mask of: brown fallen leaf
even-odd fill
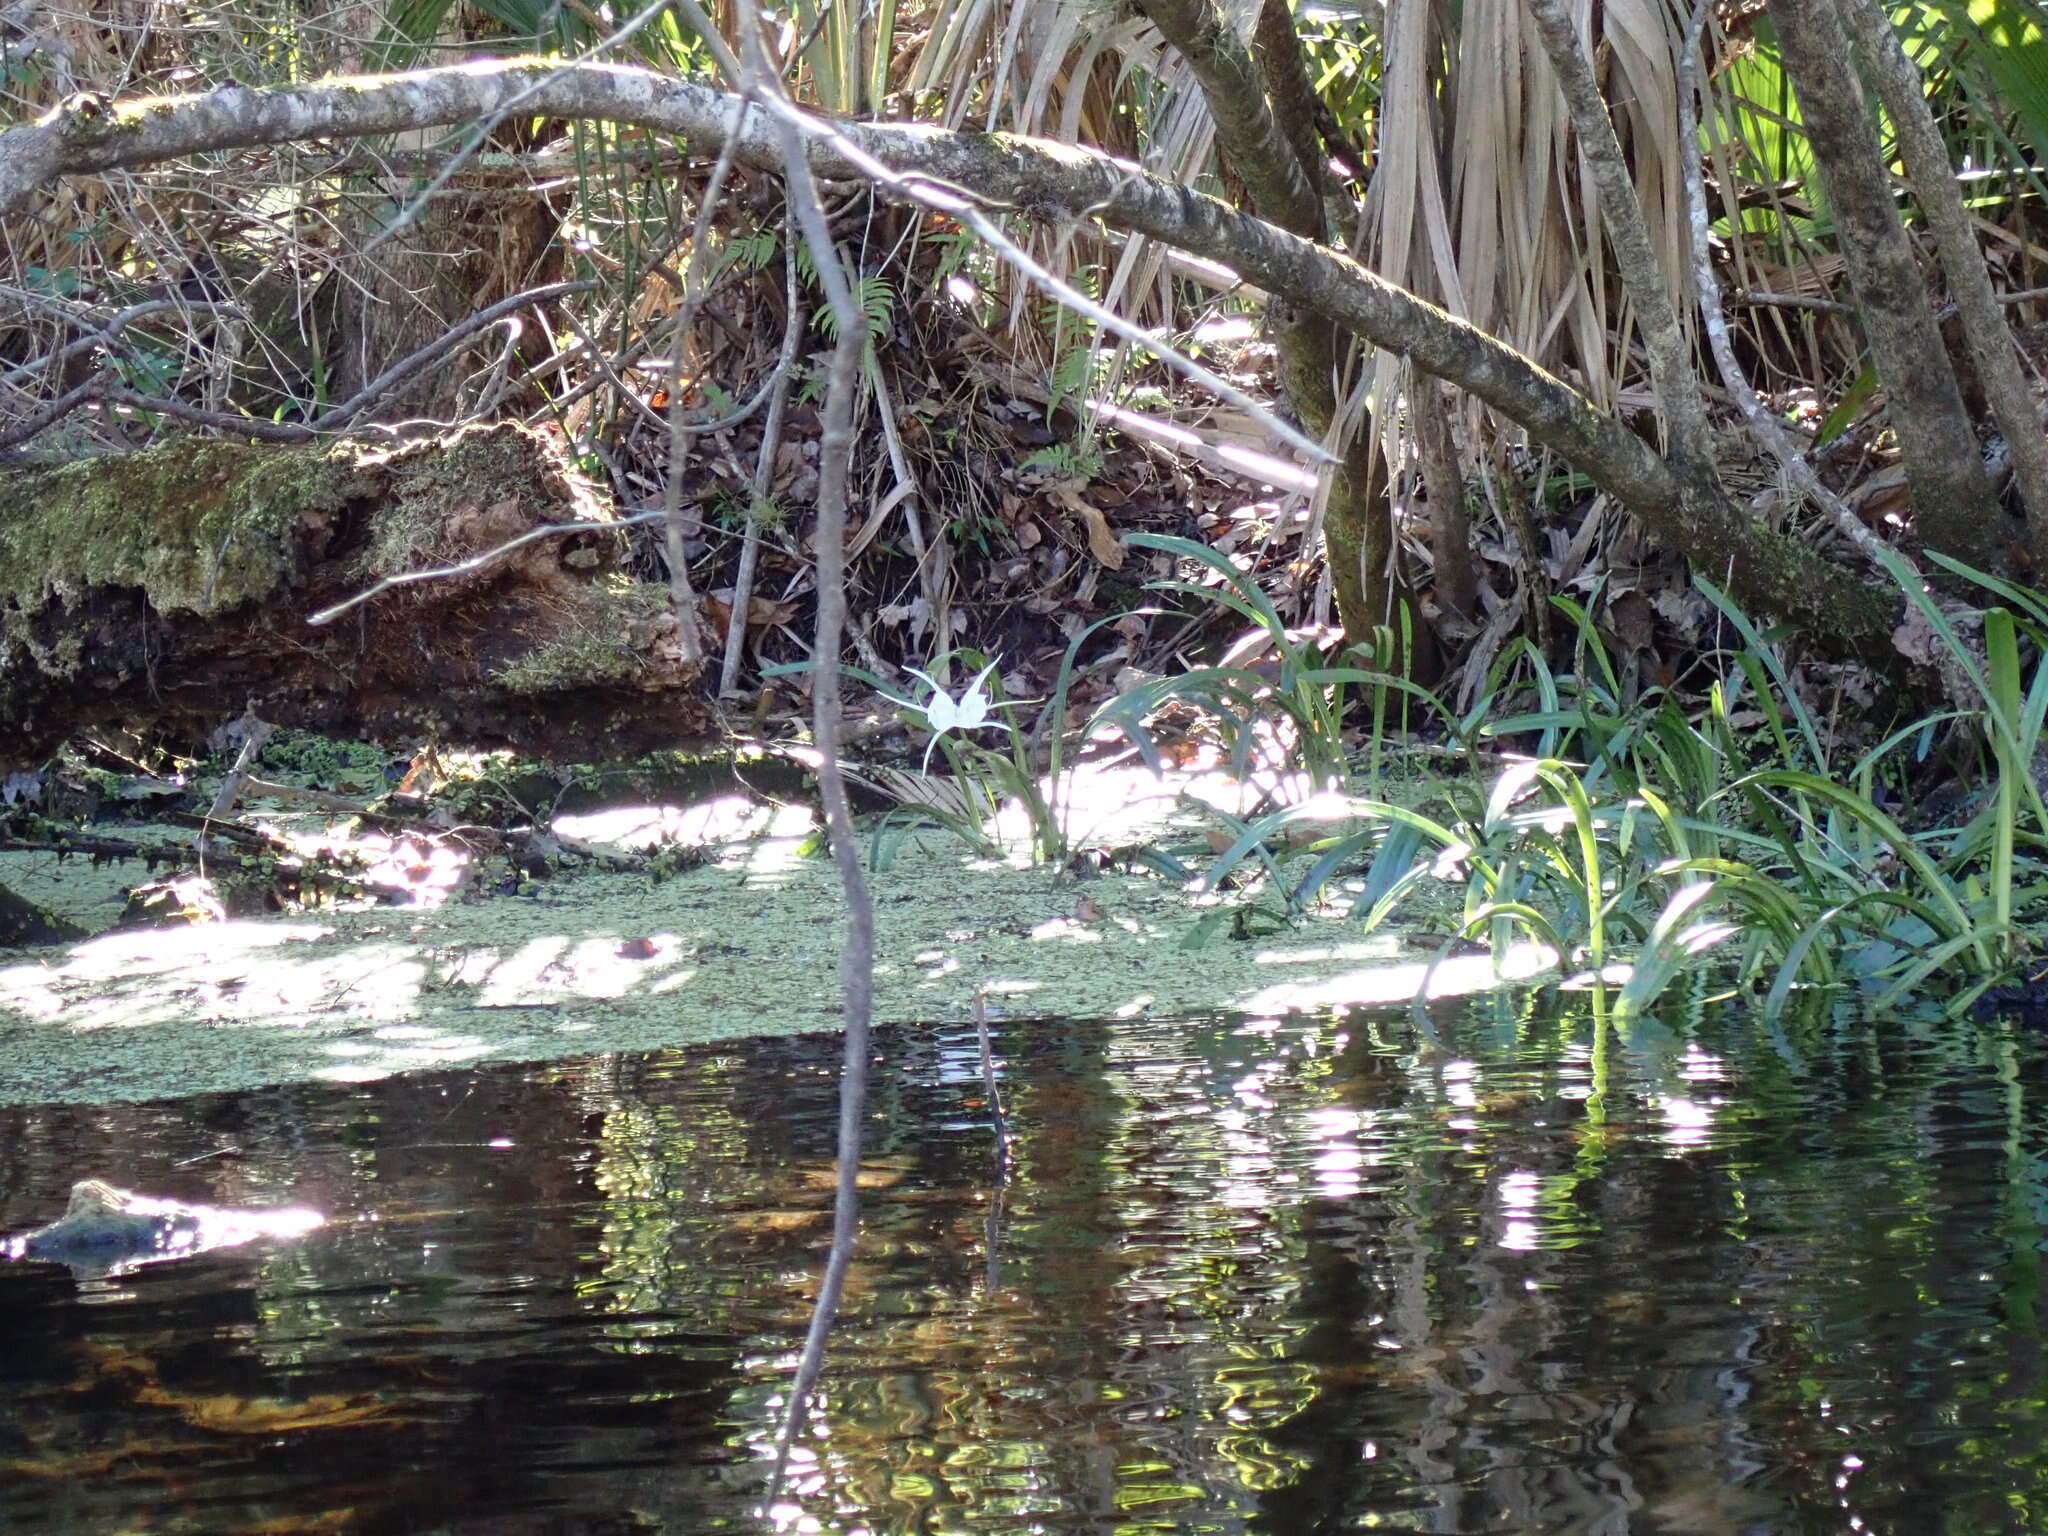
[[[793,602],[780,602],[752,594],[748,605],[747,624],[753,628],[785,624],[796,616],[797,604]],[[726,588],[703,595],[702,601],[706,617],[716,636],[722,638],[729,624],[733,589]]]
[[[1090,552],[1101,565],[1110,570],[1120,570],[1125,557],[1125,550],[1110,528],[1106,515],[1098,508],[1083,498],[1068,485],[1051,488],[1051,496],[1059,505],[1080,517],[1084,524]]]

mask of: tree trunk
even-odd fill
[[[541,436],[501,425],[396,447],[355,442],[317,448],[197,440],[56,467],[16,469],[0,481],[0,770],[38,763],[77,730],[114,722],[200,735],[246,708],[277,724],[377,737],[425,734],[478,746],[511,746],[556,758],[585,760],[712,738],[713,722],[680,655],[665,588],[636,584],[616,573],[624,540],[606,512]],[[474,568],[391,587],[320,627],[307,617],[394,576],[469,562]],[[506,542],[549,525],[575,529],[492,556]]]
[[[558,213],[542,195],[501,183],[479,188],[459,176],[372,251],[348,279],[330,275],[336,355],[329,376],[329,400],[348,399],[397,361],[429,344],[471,314],[516,292],[555,281],[562,273]],[[515,377],[522,361],[537,361],[533,346],[505,348],[503,329],[497,327],[435,368],[422,371],[377,404],[373,420],[459,420],[476,395],[465,388],[468,375],[499,351],[509,351],[506,375]],[[374,180],[359,181],[354,191],[361,226],[355,238],[366,243],[419,194],[413,184],[392,178],[384,189]]]
[[[334,353],[328,373],[329,399],[346,400],[400,359],[417,351],[470,315],[514,293],[559,280],[565,264],[559,236],[565,198],[528,183],[468,174],[475,157],[492,152],[533,150],[553,126],[523,113],[485,124],[466,164],[447,177],[407,175],[390,166],[345,178],[336,216],[360,252],[345,274],[329,273],[324,295]],[[467,379],[501,353],[509,365],[538,362],[546,351],[544,322],[539,345],[505,345],[507,331],[497,326],[434,368],[413,376],[378,403],[370,420],[455,422],[519,367],[510,365],[485,391],[466,388]],[[438,11],[430,47],[445,58],[520,46],[485,9],[453,4]],[[353,73],[376,67],[403,50],[391,45],[410,25],[398,0],[380,0],[371,8],[381,14],[344,69]],[[399,134],[384,147],[413,152],[434,150],[437,134]],[[518,413],[531,408],[535,400],[516,403]],[[546,46],[537,36],[524,46]]]
[[[1834,0],[1769,0],[1784,66],[1794,85],[1878,374],[1884,384],[1911,496],[1916,530],[1927,546],[1996,573],[2011,567],[2011,530],[2000,511],[1929,300],[1928,289],[1898,211],[1872,116],[1867,109]]]
[[[1222,154],[1261,218],[1299,237],[1320,242],[1327,234],[1321,191],[1321,167],[1308,105],[1312,99],[1295,34],[1283,8],[1270,3],[1260,14],[1256,55],[1240,41],[1227,15],[1211,0],[1136,0],[1137,7],[1185,58],[1204,88]],[[1328,484],[1324,516],[1326,551],[1340,623],[1351,643],[1368,643],[1382,626],[1401,632],[1396,604],[1409,596],[1394,567],[1392,526],[1384,466],[1374,447],[1371,418],[1365,415],[1336,449],[1341,459]],[[1282,384],[1308,434],[1326,438],[1341,409],[1337,386],[1350,341],[1321,314],[1282,302],[1273,331]],[[1378,664],[1429,674],[1433,646],[1421,657],[1376,656]]]
[[[2021,368],[2012,333],[1995,295],[1948,148],[1933,118],[1919,71],[1908,58],[1879,0],[1847,0],[1844,17],[1874,89],[1893,124],[1899,150],[1928,223],[1988,405],[2011,452],[2015,482],[2025,507],[2035,571],[2048,573],[2048,441],[2041,429],[2039,405]]]
[[[1479,622],[1480,606],[1462,469],[1450,422],[1456,403],[1435,379],[1419,377],[1411,381],[1409,399],[1421,473],[1430,517],[1434,591],[1440,610],[1453,621],[1454,632],[1469,632]]]

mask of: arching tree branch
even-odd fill
[[[1335,252],[1097,151],[1013,135],[962,133],[913,123],[818,123],[805,145],[814,174],[833,179],[867,179],[843,146],[852,146],[888,169],[894,194],[915,198],[921,185],[938,183],[1038,219],[1093,218],[1230,267],[1248,281],[1300,307],[1311,309],[1479,398],[1579,469],[1700,568],[1728,581],[1746,604],[1797,624],[1835,648],[1882,655],[1897,607],[1892,598],[1795,541],[1769,532],[1723,499],[1681,501],[1679,479],[1654,451],[1586,398],[1512,349]],[[740,98],[642,68],[514,58],[384,76],[344,77],[279,90],[231,86],[201,95],[116,102],[78,96],[36,122],[0,132],[0,216],[16,216],[38,188],[62,177],[154,164],[206,153],[311,140],[339,140],[470,123],[510,112],[617,122],[712,145],[738,134],[738,159],[769,171],[781,163],[773,128],[757,114],[741,128]]]

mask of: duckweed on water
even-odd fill
[[[66,950],[22,955],[0,969],[0,1102],[135,1100],[305,1080],[368,1080],[403,1071],[495,1060],[529,1060],[837,1028],[840,890],[828,860],[798,857],[799,838],[771,837],[725,846],[714,862],[658,883],[630,873],[574,873],[534,884],[527,894],[427,909],[375,908],[110,934]],[[1329,915],[1247,941],[1219,935],[1191,945],[1201,913],[1188,894],[1157,879],[1111,872],[1087,881],[961,857],[953,839],[937,836],[909,843],[877,882],[876,1019],[887,1024],[962,1019],[978,986],[1010,1015],[1048,1020],[1243,1010],[1261,1014],[1412,995],[1433,952]],[[1435,990],[1469,990],[1494,984],[1490,961],[1454,960],[1437,971]]]

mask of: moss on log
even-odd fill
[[[604,505],[542,436],[501,424],[400,445],[352,442],[314,448],[192,439],[134,454],[10,472],[0,479],[0,767],[39,760],[77,730],[107,724],[203,731],[248,707],[277,724],[377,737],[420,736],[576,758],[701,742],[715,733],[662,588],[631,581],[619,569],[625,539]],[[458,575],[394,587],[319,628],[307,616],[394,575],[467,561],[549,523],[576,531],[532,541]]]

